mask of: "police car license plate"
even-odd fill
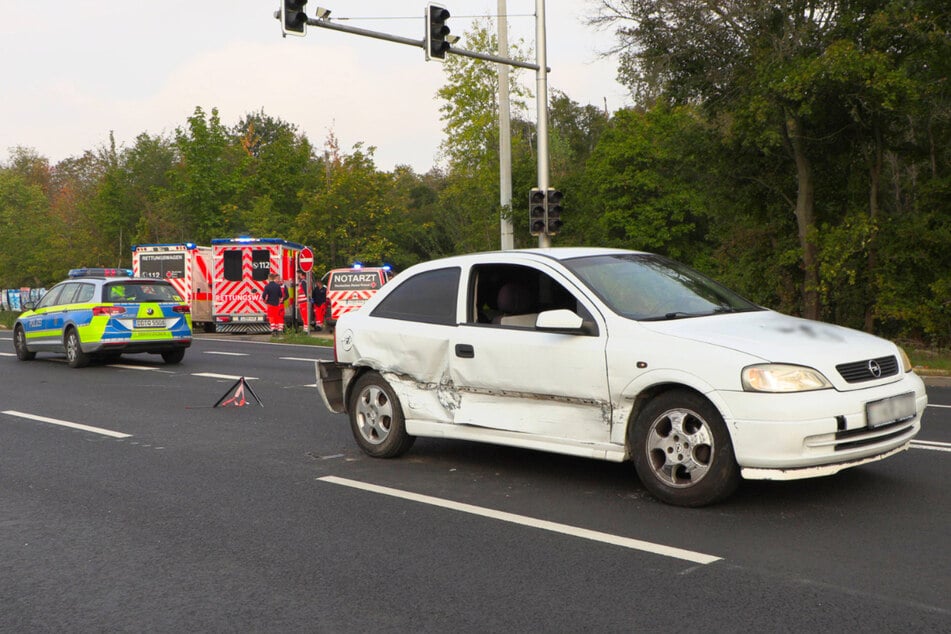
[[[165,319],[136,319],[135,322],[135,327],[140,328],[156,328],[165,326]]]
[[[866,404],[867,421],[868,427],[873,428],[910,419],[916,415],[916,404],[914,392],[903,394],[872,402]]]

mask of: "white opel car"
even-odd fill
[[[783,315],[758,306],[686,266],[649,253],[597,248],[557,248],[471,254],[419,264],[398,275],[359,310],[342,316],[335,332],[335,361],[318,365],[318,388],[329,410],[348,413],[353,434],[362,451],[374,457],[396,457],[409,449],[417,435],[479,441],[614,461],[632,461],[642,483],[656,497],[671,504],[697,506],[718,502],[732,493],[742,478],[783,480],[821,476],[891,456],[907,448],[919,430],[927,396],[905,353],[893,343],[859,331]]]

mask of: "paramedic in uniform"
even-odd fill
[[[284,307],[283,302],[286,297],[287,292],[284,286],[278,282],[280,276],[276,273],[271,273],[268,278],[269,280],[262,292],[262,300],[266,303],[267,316],[272,336],[278,334],[283,334],[284,328]]]
[[[300,271],[298,274],[299,277],[296,291],[297,297],[296,299],[303,326],[305,331],[309,331],[310,314],[309,305],[309,297],[306,272]]]

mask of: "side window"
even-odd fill
[[[447,268],[420,273],[404,281],[379,304],[372,312],[373,317],[379,317],[445,325],[457,325],[456,308],[461,270],[457,268]]]
[[[61,284],[56,286],[52,289],[42,298],[37,306],[38,309],[56,305],[59,303],[59,299],[66,284]]]
[[[232,281],[242,281],[242,254],[241,250],[226,250],[222,253],[223,265],[223,275],[225,280]]]
[[[544,272],[530,267],[508,264],[488,264],[474,266],[471,280],[468,323],[477,323],[521,327],[533,327],[538,313],[551,310],[566,309],[577,314],[593,328],[594,324],[591,314],[575,296],[559,282]]]

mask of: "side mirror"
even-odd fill
[[[559,332],[567,334],[587,334],[582,317],[570,310],[566,309],[558,309],[541,312],[538,316],[536,320],[535,328],[540,331]]]

